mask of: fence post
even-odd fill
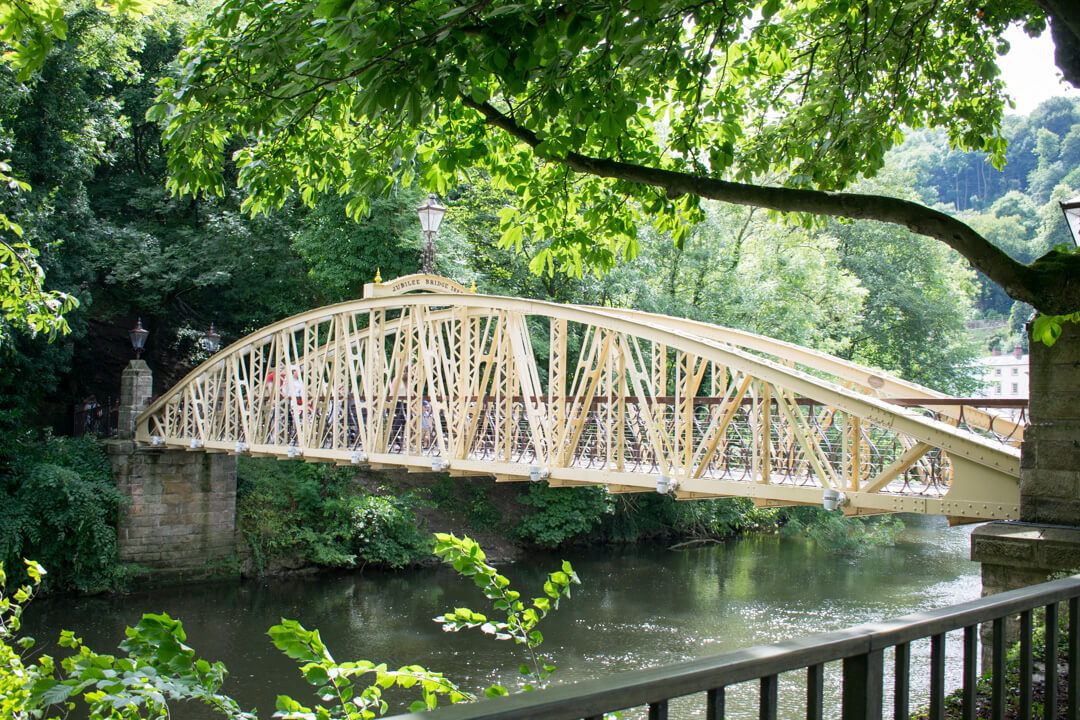
[[[883,684],[883,651],[877,650],[861,655],[844,658],[843,666],[842,720],[882,720]]]

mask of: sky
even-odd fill
[[[1061,74],[1054,63],[1053,56],[1054,48],[1048,29],[1041,37],[1033,39],[1027,36],[1017,25],[1005,32],[1005,37],[1011,45],[1010,52],[998,60],[1007,91],[1017,105],[1011,113],[1024,115],[1030,113],[1040,103],[1050,97],[1061,95],[1080,98],[1080,91],[1068,84],[1061,82]]]

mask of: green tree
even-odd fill
[[[154,16],[138,19],[104,13],[90,3],[72,3],[67,7],[65,40],[56,40],[27,83],[15,83],[6,67],[0,74],[11,82],[0,82],[0,138],[10,149],[13,166],[23,169],[34,187],[3,207],[26,228],[25,239],[42,252],[38,259],[52,286],[80,300],[80,309],[64,315],[71,331],[63,343],[35,342],[27,332],[12,332],[0,357],[0,386],[9,389],[0,400],[0,422],[34,420],[34,409],[72,404],[92,393],[103,399],[116,393],[116,376],[130,355],[124,333],[139,315],[152,331],[148,353],[162,382],[182,376],[193,363],[205,358],[194,339],[213,322],[228,340],[311,306],[322,294],[292,242],[310,212],[291,207],[270,217],[249,218],[239,211],[240,197],[235,190],[223,198],[174,198],[164,189],[165,162],[160,150],[160,129],[144,118],[161,77],[169,71],[195,10],[180,4],[161,2]],[[65,430],[61,417],[38,417]]]
[[[994,57],[1007,24],[1022,19],[1033,32],[1045,27],[1046,14],[1024,0],[987,5],[969,0],[864,3],[760,0],[705,5],[677,0],[536,5],[505,2],[325,3],[289,2],[266,6],[251,0],[228,0],[190,41],[177,82],[166,82],[152,117],[167,120],[173,188],[222,192],[222,151],[231,136],[249,143],[233,157],[251,210],[279,207],[296,187],[304,198],[327,191],[354,195],[352,210],[364,208],[364,194],[418,178],[446,190],[470,167],[483,167],[500,186],[515,190],[523,201],[501,217],[504,238],[526,233],[545,242],[537,255],[547,268],[611,267],[619,253],[636,251],[635,226],[647,216],[679,241],[689,221],[700,219],[700,197],[776,210],[886,220],[944,241],[1013,296],[1047,313],[1068,313],[1080,307],[1080,287],[1068,281],[1080,265],[1080,257],[1055,252],[1028,266],[1014,260],[956,218],[910,201],[884,196],[837,193],[859,176],[876,173],[905,126],[943,127],[958,148],[987,150],[1000,165],[1006,145],[998,130],[1004,101]],[[1075,33],[1076,7],[1047,3],[1056,40]],[[1067,49],[1059,62],[1071,73],[1076,62]],[[777,186],[763,183],[775,174],[783,179]]]
[[[63,315],[78,306],[77,298],[68,293],[44,288],[44,272],[38,260],[41,249],[25,239],[23,225],[9,217],[9,208],[21,201],[21,195],[31,190],[29,184],[19,178],[7,160],[0,163],[0,181],[5,187],[5,196],[0,199],[0,344],[5,344],[14,328],[35,333],[45,331],[52,337],[69,329]],[[69,30],[68,6],[61,0],[4,0],[0,5],[0,48],[4,65],[3,81],[9,93],[13,86],[22,91],[46,61],[55,40],[66,40]],[[97,11],[138,17],[149,10],[152,0],[98,0],[94,6]],[[89,57],[101,49],[85,44],[82,48]],[[113,57],[114,67],[123,67],[123,62]],[[24,173],[34,168],[21,167]]]
[[[400,190],[387,198],[376,198],[371,201],[369,214],[355,222],[346,213],[346,201],[332,197],[321,200],[304,218],[292,244],[308,268],[309,277],[320,292],[320,304],[327,304],[361,297],[364,284],[372,281],[378,269],[386,280],[418,271],[420,263],[419,233],[414,208],[421,203],[421,195],[416,191]]]

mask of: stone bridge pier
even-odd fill
[[[1020,487],[1020,520],[992,522],[976,529],[971,537],[971,558],[981,563],[983,596],[1044,582],[1054,573],[1080,570],[1080,326],[1066,322],[1062,335],[1052,347],[1031,341],[1029,328],[1030,362],[1028,423],[1022,447]],[[984,654],[990,630],[984,626]]]
[[[120,560],[143,568],[150,582],[186,581],[234,576],[240,572],[236,559],[235,510],[237,457],[222,453],[192,452],[148,446],[134,442],[134,418],[149,405],[152,394],[152,371],[142,359],[132,361],[122,374],[118,440],[110,441],[107,448],[119,489],[128,500],[121,510],[117,531]]]

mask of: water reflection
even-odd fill
[[[596,548],[557,555],[539,555],[504,570],[528,598],[539,593],[546,572],[555,568],[565,554],[584,582],[544,626],[545,648],[556,657],[559,682],[571,682],[615,672],[663,664],[973,599],[979,595],[978,566],[967,560],[970,528],[947,528],[942,518],[912,517],[896,547],[873,549],[858,558],[835,556],[807,543],[773,536],[754,537],[677,552],[661,547]],[[397,665],[414,663],[444,672],[472,690],[494,683],[514,685],[520,659],[513,646],[473,633],[446,634],[430,619],[450,607],[465,606],[485,612],[484,600],[469,582],[442,568],[396,573],[371,572],[297,577],[284,580],[209,585],[102,598],[43,600],[34,604],[25,619],[28,633],[53,641],[61,628],[73,629],[98,651],[111,651],[143,612],[166,612],[183,620],[191,643],[203,658],[224,661],[232,673],[225,689],[247,707],[257,707],[261,717],[271,717],[278,692],[307,700],[310,696],[293,663],[273,649],[264,631],[284,616],[318,629],[338,660],[365,658]],[[783,716],[801,715],[805,676],[793,673],[782,678]],[[733,689],[729,717],[756,717],[756,687]],[[837,670],[831,670],[825,686],[839,692]],[[681,706],[689,716],[698,714],[692,702]],[[175,717],[199,717],[198,711],[180,711]]]

